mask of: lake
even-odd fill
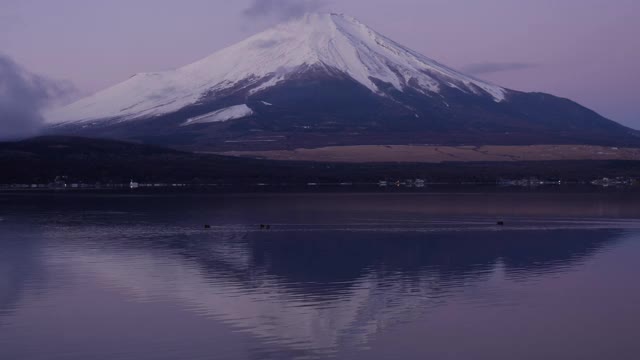
[[[640,194],[614,190],[595,192],[497,192],[330,194],[158,195],[0,194],[0,358],[9,360],[108,359],[489,359],[496,360],[529,359],[640,359]]]

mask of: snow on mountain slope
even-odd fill
[[[308,68],[325,69],[329,74],[339,72],[347,75],[373,92],[384,95],[376,84],[376,79],[390,84],[401,92],[409,87],[430,96],[436,94],[444,87],[456,88],[466,93],[491,96],[497,103],[505,99],[505,89],[483,82],[450,69],[379,34],[351,17],[335,14],[308,14],[303,17],[274,27],[218,52],[204,59],[173,71],[137,74],[126,81],[63,108],[52,111],[47,116],[49,123],[62,123],[99,120],[121,121],[170,113],[199,102],[204,96],[215,97],[216,93],[240,86],[252,93],[256,93],[273,86]]]
[[[186,121],[183,125],[191,125],[203,123],[218,122],[227,121],[235,119],[240,119],[251,115],[255,112],[245,104],[230,107],[219,110],[196,117],[190,119]]]

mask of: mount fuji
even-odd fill
[[[447,145],[528,144],[572,144],[635,145],[640,143],[635,131],[607,119],[569,100],[542,93],[526,93],[507,89],[463,74],[401,45],[380,34],[353,18],[339,14],[310,14],[276,26],[192,64],[167,72],[138,74],[119,84],[47,114],[50,133],[117,138],[198,150],[285,149],[342,145],[441,144]]]

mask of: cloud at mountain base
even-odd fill
[[[29,72],[6,55],[0,54],[0,140],[17,139],[37,135],[44,125],[43,110],[60,100],[68,97],[75,92],[75,88],[68,82],[54,80]]]

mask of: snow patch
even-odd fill
[[[184,126],[204,123],[221,122],[232,120],[244,118],[250,116],[254,114],[253,110],[245,104],[239,105],[233,106],[192,118],[186,121],[183,125]]]

